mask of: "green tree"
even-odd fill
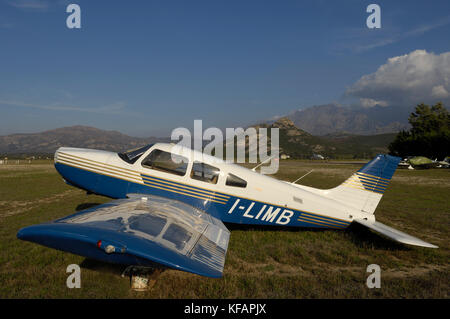
[[[401,157],[419,155],[428,157],[433,159],[435,158],[442,159],[450,153],[450,114],[441,102],[431,106],[422,103],[416,106],[415,110],[409,117],[409,122],[412,128],[408,131],[403,131],[399,132],[394,141],[389,146],[390,153]]]

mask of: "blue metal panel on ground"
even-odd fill
[[[20,230],[16,236],[20,239],[30,241],[49,247],[107,262],[131,265],[151,265],[155,263],[209,277],[221,277],[229,238],[229,232],[221,222],[183,203],[164,198],[152,197],[144,200],[140,196],[127,199],[122,199],[88,209],[53,222],[27,227]],[[161,221],[159,230],[155,225],[157,218]],[[113,248],[113,252],[106,252],[108,246]],[[152,221],[148,222],[149,215],[153,217]]]

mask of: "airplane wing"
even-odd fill
[[[438,246],[433,245],[413,236],[407,234],[376,221],[369,221],[362,219],[355,219],[354,221],[373,230],[382,234],[398,242],[406,244],[424,247],[433,248],[438,248]]]
[[[221,277],[223,271],[230,233],[221,221],[202,211],[181,202],[156,196],[133,194],[126,199],[120,199],[88,209],[52,222],[32,226],[21,229],[16,236],[20,239],[30,241],[49,247],[108,262],[131,265],[152,266],[155,262],[172,268],[210,277]]]

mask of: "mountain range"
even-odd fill
[[[376,106],[368,108],[358,107],[347,107],[336,104],[325,104],[298,110],[276,120],[266,121],[252,126],[256,128],[263,127],[279,127],[281,152],[296,158],[308,158],[313,154],[321,154],[332,158],[341,157],[368,157],[378,153],[387,151],[387,147],[393,140],[397,132],[409,126],[407,120],[413,109],[406,107],[388,107]],[[108,131],[86,126],[79,125],[51,130],[38,133],[14,134],[0,137],[0,154],[52,154],[59,146],[65,146],[100,149],[115,151],[122,151],[135,148],[147,144],[157,142],[169,142],[169,138],[154,137],[144,138],[128,136],[117,131]]]
[[[356,107],[344,106],[333,104],[319,105],[310,107],[294,111],[286,116],[292,120],[295,125],[310,134],[319,136],[338,133],[362,135],[367,135],[391,133],[399,132],[400,130],[409,128],[408,118],[414,107],[394,106],[385,107],[377,105],[372,107]]]
[[[135,148],[146,144],[169,140],[165,138],[152,137],[146,138],[132,137],[121,133],[117,131],[108,131],[86,126],[70,126],[46,131],[38,133],[20,134],[15,134],[4,136],[0,136],[0,153],[9,154],[50,154],[55,152],[57,148],[64,146],[99,149],[114,151],[122,151]]]
[[[64,146],[88,148],[116,151],[122,151],[157,142],[169,142],[169,138],[150,137],[146,138],[132,137],[116,131],[108,131],[86,126],[71,126],[37,133],[25,134],[14,134],[0,137],[0,154],[53,154],[57,148]],[[377,153],[386,152],[388,144],[394,139],[396,133],[381,134],[369,136],[347,134],[343,133],[324,136],[315,136],[297,127],[287,116],[269,124],[263,123],[252,127],[258,128],[262,127],[273,128],[279,128],[279,138],[280,154],[289,155],[293,158],[308,158],[313,154],[321,154],[332,158],[345,157],[370,157]]]

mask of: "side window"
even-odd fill
[[[226,181],[226,185],[229,186],[245,188],[247,186],[247,182],[244,180],[230,173],[231,174],[228,174]]]
[[[188,163],[188,159],[185,157],[167,152],[161,150],[155,149],[142,161],[142,166],[144,167],[153,169],[182,176],[184,176],[186,172]]]
[[[194,162],[192,168],[191,175],[190,175],[192,179],[198,180],[214,184],[217,184],[219,174],[220,170],[217,168],[207,164],[200,162]]]

